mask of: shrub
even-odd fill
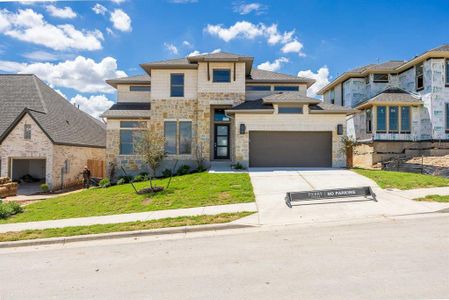
[[[133,177],[132,176],[128,176],[122,175],[123,176],[119,176],[118,180],[119,180],[123,179],[124,181],[124,183],[130,183],[133,179]]]
[[[23,209],[18,203],[14,202],[1,202],[0,200],[0,219],[5,219],[10,216],[23,212]]]
[[[188,174],[190,170],[190,166],[186,165],[182,165],[177,171],[177,175],[184,175]]]
[[[136,175],[133,179],[132,181],[135,182],[141,182],[145,180],[145,177],[142,175]]]
[[[149,173],[144,171],[142,172],[141,172],[137,175],[139,175],[145,178],[149,178]]]
[[[172,171],[169,169],[167,168],[163,170],[162,173],[162,177],[166,178],[170,178],[168,177],[172,176]]]
[[[197,172],[199,172],[199,173],[207,171],[207,168],[202,165],[200,165],[199,167],[198,165]]]
[[[243,170],[246,168],[240,163],[238,162],[232,166],[234,169],[239,170]]]
[[[111,186],[110,179],[108,178],[102,178],[104,179],[100,180],[99,185],[102,188],[106,188],[110,186]]]
[[[118,185],[122,185],[126,183],[126,180],[124,178],[120,178],[117,182],[116,184]]]
[[[41,191],[44,192],[44,193],[49,191],[49,187],[48,184],[44,183],[45,184],[41,184],[40,187]]]

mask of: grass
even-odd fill
[[[449,203],[449,195],[444,196],[440,195],[428,195],[428,196],[421,198],[414,199],[417,201],[429,201],[436,202]]]
[[[170,227],[174,227],[198,225],[210,224],[227,223],[252,214],[252,212],[239,212],[237,213],[226,213],[215,215],[205,215],[186,217],[169,218],[147,221],[142,221],[112,224],[108,224],[85,226],[79,226],[38,230],[29,230],[17,232],[9,232],[0,234],[0,242],[36,239],[45,238],[64,237],[116,232],[131,231],[146,230]]]
[[[380,187],[384,189],[389,188],[395,188],[403,190],[419,188],[440,187],[449,186],[449,179],[441,177],[435,176],[412,173],[401,172],[391,171],[371,170],[363,169],[354,169],[354,171],[359,174],[367,177],[371,179],[377,183]]]
[[[8,223],[38,221],[82,217],[97,216],[128,213],[172,209],[187,208],[214,205],[219,205],[248,202],[253,202],[255,198],[248,174],[223,174],[197,173],[173,178],[169,189],[153,195],[137,195],[130,184],[121,185],[103,189],[92,189],[42,201],[25,206],[23,213],[11,217],[5,220],[0,220],[0,224]],[[149,182],[135,183],[137,189],[149,187]],[[167,179],[156,180],[155,185],[166,186]]]

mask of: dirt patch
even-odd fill
[[[402,159],[397,159],[393,160],[383,163],[383,169],[385,170],[407,172],[424,174],[437,176],[448,177],[449,179],[449,154],[444,156],[427,156],[423,157],[419,156],[410,158]]]
[[[220,192],[218,196],[219,200],[227,200],[231,198],[231,195],[227,192]]]
[[[142,203],[144,205],[150,205],[152,203],[152,199],[151,198],[147,198],[143,200]]]

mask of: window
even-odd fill
[[[299,86],[274,86],[274,91],[299,91]]]
[[[222,83],[226,83],[230,82],[231,72],[229,69],[214,69],[213,72],[213,82]]]
[[[184,74],[171,74],[171,92],[170,96],[173,97],[184,97]]]
[[[446,123],[445,121],[446,125],[446,132],[449,132],[449,103],[447,103],[445,104],[446,112]]]
[[[331,104],[335,104],[335,89],[331,89],[329,93],[330,102]]]
[[[386,106],[378,106],[377,109],[377,132],[386,132],[386,117],[387,111]]]
[[[278,113],[281,114],[302,114],[303,112],[303,108],[301,107],[289,107],[279,106],[278,109]]]
[[[24,139],[29,140],[31,139],[31,124],[25,124],[24,127]]]
[[[66,174],[68,174],[70,170],[70,165],[69,160],[65,160],[64,163],[63,172]]]
[[[446,77],[446,85],[449,85],[449,60],[446,60],[445,66],[446,72],[445,79]]]
[[[366,133],[371,133],[372,131],[372,109],[370,108],[368,109],[367,109],[365,113],[366,113]]]
[[[180,121],[179,124],[179,154],[191,154],[192,142],[192,122],[188,121]]]
[[[230,119],[227,115],[226,117],[225,110],[223,109],[215,109],[214,114],[214,121],[217,122],[226,122],[230,121]]]
[[[415,82],[416,88],[416,90],[420,90],[424,88],[424,78],[423,63],[419,63],[421,64],[416,65],[415,70],[415,77],[416,84]]]
[[[151,90],[151,86],[146,86],[134,85],[129,87],[129,91],[134,92],[150,92]]]
[[[246,91],[269,91],[271,90],[271,86],[267,85],[248,85],[250,86],[246,86]]]
[[[134,150],[134,146],[141,136],[142,132],[147,128],[147,123],[139,121],[120,121],[120,155],[131,155],[135,154]]]
[[[411,112],[410,107],[406,106],[402,106],[404,107],[401,107],[401,133],[410,133],[411,131],[411,118],[410,116]]]
[[[165,150],[166,154],[191,154],[192,148],[192,121],[180,121],[179,123],[176,121],[165,121],[164,124]],[[178,136],[178,131],[180,132]],[[179,125],[179,131],[178,129]]]
[[[388,83],[389,81],[389,75],[387,74],[373,74],[373,82],[380,83]]]
[[[399,126],[399,122],[398,118],[399,110],[398,106],[389,106],[389,132],[398,132]]]
[[[368,84],[370,83],[370,76],[369,75],[365,77],[365,83]]]

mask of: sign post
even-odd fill
[[[372,191],[371,187],[367,186],[367,187],[346,188],[338,189],[331,189],[310,191],[298,192],[288,192],[285,199],[286,205],[290,208],[292,208],[291,202],[309,201],[325,199],[345,198],[356,197],[364,197],[366,198],[371,197],[373,201],[377,201],[375,193]]]

